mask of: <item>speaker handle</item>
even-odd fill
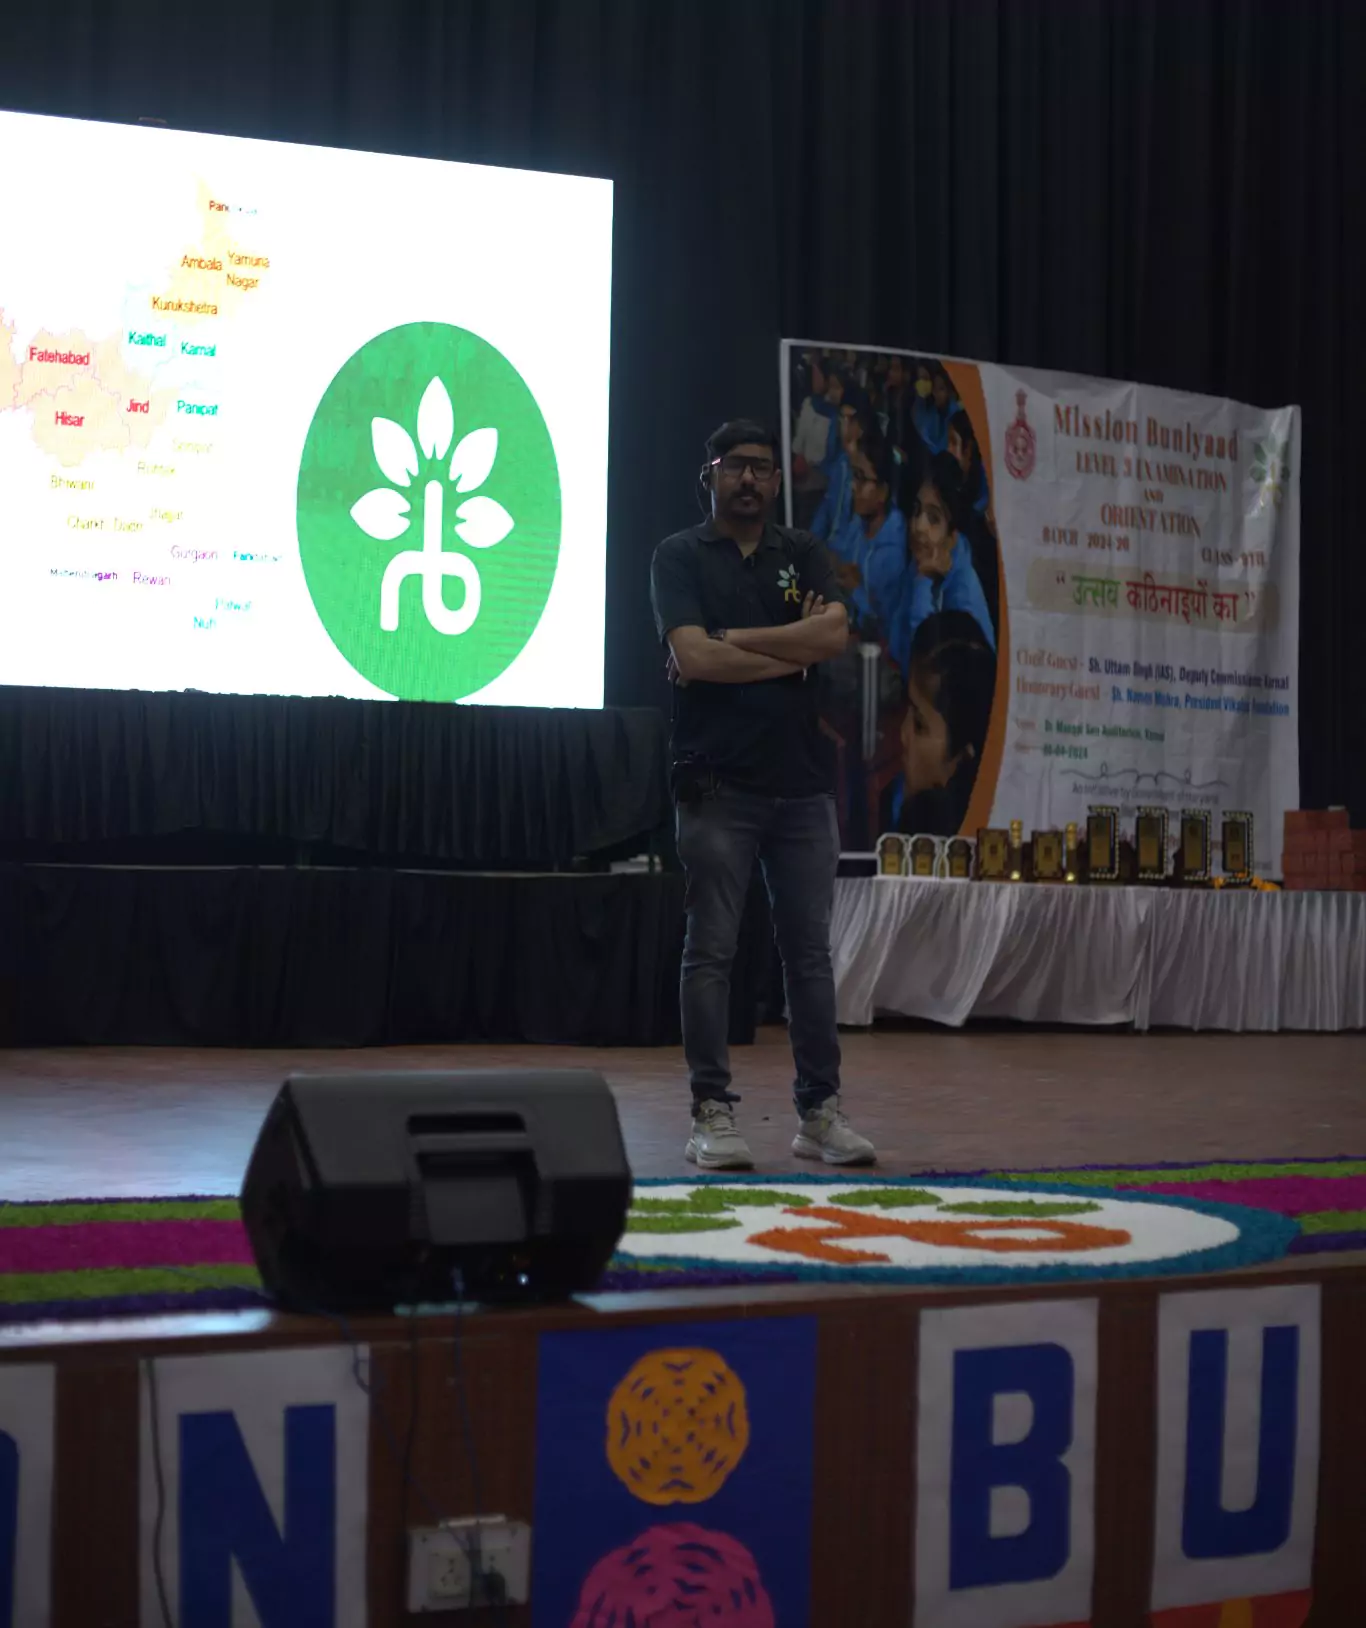
[[[412,1137],[409,1144],[415,1159],[419,1160],[426,1155],[445,1155],[532,1152],[534,1157],[532,1138],[525,1131],[517,1132],[479,1132],[464,1134],[431,1134]]]

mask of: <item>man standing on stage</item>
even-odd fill
[[[833,751],[819,729],[817,665],[844,652],[848,638],[847,616],[825,547],[811,535],[774,525],[769,516],[781,482],[775,437],[756,422],[727,422],[711,436],[699,481],[711,518],[660,543],[650,573],[653,608],[674,684],[673,777],[679,855],[686,874],[687,928],[681,979],[682,1026],[693,1097],[693,1123],[686,1157],[709,1169],[750,1168],[753,1156],[735,1124],[727,1041],[731,967],[754,860],[762,866],[783,965],[799,1122],[793,1152],[842,1166],[873,1162],[874,1146],[852,1129],[839,1107],[840,1055],[830,951],[831,912],[839,844],[834,798]]]

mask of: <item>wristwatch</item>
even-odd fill
[[[709,632],[708,637],[713,640],[720,642],[725,642],[727,629],[716,629]]]

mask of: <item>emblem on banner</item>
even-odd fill
[[[1265,441],[1255,441],[1251,477],[1257,489],[1252,514],[1259,514],[1269,505],[1279,506],[1290,479],[1289,448],[1289,436],[1278,442],[1274,436],[1268,436]]]
[[[1036,461],[1036,435],[1026,416],[1026,392],[1021,389],[1016,392],[1017,415],[1006,431],[1004,441],[1006,466],[1010,474],[1018,480],[1025,480],[1032,474]]]

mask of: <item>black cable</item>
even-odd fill
[[[441,1515],[423,1483],[412,1473],[411,1462],[417,1425],[419,1356],[416,1306],[407,1311],[412,1392],[404,1443],[401,1447],[378,1386],[360,1372],[360,1343],[345,1316],[316,1307],[302,1306],[300,1310],[335,1324],[351,1351],[353,1380],[370,1401],[394,1462],[399,1466],[403,1481],[403,1537],[406,1541],[411,1493],[415,1491],[433,1529],[447,1528],[447,1518]],[[162,1556],[166,1507],[166,1495],[154,1359],[146,1359],[151,1408],[151,1441],[156,1494],[153,1537],[153,1570],[164,1628],[175,1628],[165,1581]],[[476,1537],[473,1544],[463,1533],[451,1531],[464,1550],[473,1586],[482,1573]],[[197,1279],[207,1287],[222,1288],[224,1284],[193,1268],[168,1266],[169,1270]],[[267,1308],[278,1309],[266,1293],[254,1290]],[[476,1521],[480,1508],[476,1489]]]
[[[483,1506],[481,1497],[477,1455],[469,1408],[468,1388],[465,1379],[462,1356],[463,1343],[462,1339],[464,1315],[464,1289],[463,1274],[458,1266],[453,1273],[453,1286],[455,1290],[455,1308],[453,1350],[454,1375],[460,1411],[465,1450],[470,1463],[471,1487],[476,1519],[482,1514]]]
[[[156,1496],[154,1515],[152,1564],[163,1628],[175,1628],[170,1608],[164,1570],[163,1549],[166,1508],[166,1493],[158,1390],[155,1358],[146,1358],[145,1363],[149,1392],[151,1445]],[[194,1278],[205,1287],[220,1290],[226,1286],[223,1280],[192,1268],[167,1266],[164,1270],[175,1272]],[[268,1297],[260,1291],[253,1291],[266,1306],[272,1305]]]
[[[343,1314],[303,1305],[300,1310],[335,1324],[352,1353],[352,1376],[358,1388],[370,1400],[391,1455],[400,1469],[403,1486],[403,1531],[406,1536],[411,1492],[416,1492],[434,1529],[450,1531],[463,1548],[471,1579],[471,1604],[495,1605],[499,1624],[507,1625],[506,1585],[500,1573],[485,1574],[482,1558],[482,1502],[478,1458],[463,1362],[463,1333],[465,1297],[463,1273],[458,1266],[451,1275],[455,1298],[453,1352],[454,1374],[465,1451],[469,1462],[474,1520],[474,1540],[448,1525],[411,1466],[417,1424],[420,1371],[416,1307],[408,1311],[411,1393],[407,1429],[402,1447],[375,1379],[361,1374],[361,1344]],[[164,1628],[173,1628],[162,1560],[166,1497],[154,1359],[147,1359],[156,1501],[153,1537],[153,1568]],[[217,1288],[223,1285],[188,1267],[168,1267]],[[494,1578],[502,1592],[490,1600],[486,1595]],[[260,1292],[263,1304],[274,1307],[270,1297]]]
[[[408,1495],[411,1490],[416,1492],[434,1530],[447,1530],[463,1550],[471,1582],[471,1604],[479,1603],[477,1592],[484,1578],[480,1542],[480,1503],[475,1485],[475,1525],[473,1538],[449,1526],[447,1518],[442,1516],[421,1481],[411,1473],[410,1457],[417,1421],[417,1393],[415,1385],[410,1405],[408,1427],[404,1448],[400,1448],[397,1436],[373,1377],[367,1382],[360,1370],[360,1344],[345,1317],[338,1313],[317,1309],[313,1314],[333,1322],[340,1330],[351,1349],[353,1378],[358,1387],[369,1399],[380,1422],[391,1456],[400,1467],[404,1478],[404,1534],[406,1538]],[[417,1369],[416,1308],[410,1308],[408,1315],[410,1338],[410,1360],[415,1378]],[[505,1610],[500,1608],[499,1623],[506,1624]],[[497,1603],[502,1608],[505,1603],[501,1598]]]
[[[409,1525],[411,1497],[411,1468],[420,1404],[420,1367],[416,1308],[411,1308],[407,1314],[410,1398],[407,1431],[405,1437],[402,1464],[403,1493],[402,1514],[403,1533],[405,1538]]]
[[[166,1506],[166,1494],[161,1442],[159,1403],[155,1358],[145,1360],[149,1393],[150,1425],[154,1477],[156,1488],[156,1504],[153,1534],[152,1566],[164,1628],[174,1628],[167,1591],[162,1552]]]
[[[390,1455],[405,1477],[405,1534],[408,1491],[416,1491],[428,1519],[434,1527],[441,1527],[447,1519],[439,1514],[435,1503],[422,1483],[411,1473],[408,1449],[401,1446],[373,1373],[369,1380],[362,1375],[360,1365],[360,1343],[346,1318],[338,1313],[317,1309],[309,1313],[331,1322],[339,1328],[352,1353],[352,1373],[356,1385],[371,1402],[380,1423]],[[411,1445],[415,1432],[416,1418],[416,1396],[410,1407],[407,1441]],[[416,1321],[416,1310],[409,1314],[411,1320]]]
[[[463,1364],[463,1334],[465,1299],[465,1287],[462,1269],[457,1265],[452,1272],[455,1306],[453,1349],[453,1368],[465,1450],[469,1462],[475,1529],[478,1536],[475,1550],[477,1558],[476,1589],[489,1591],[489,1577],[484,1568],[482,1553],[482,1522],[484,1507],[481,1496],[477,1449],[470,1413],[468,1389]],[[471,1604],[494,1604],[497,1608],[499,1624],[507,1625],[506,1584],[500,1573],[494,1571],[493,1576],[498,1579],[499,1593],[492,1600],[472,1592]]]

